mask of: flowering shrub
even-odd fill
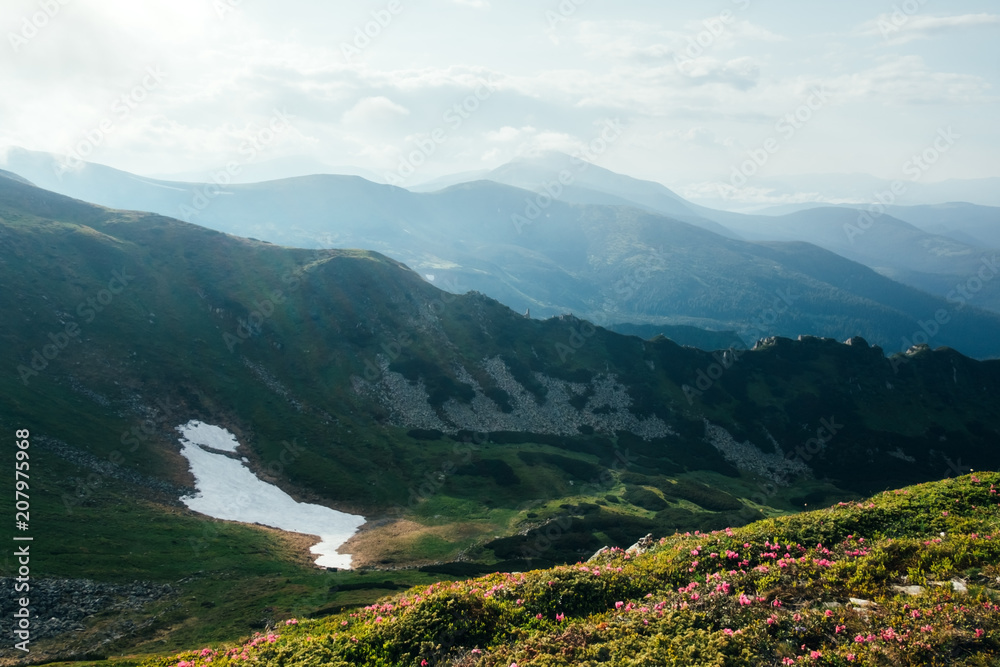
[[[228,667],[249,662],[286,667],[330,665],[502,667],[552,665],[892,665],[988,665],[1000,661],[1000,504],[995,493],[1000,474],[980,474],[883,493],[869,500],[709,533],[675,534],[639,557],[614,549],[587,563],[420,587],[358,610],[322,620],[282,622],[279,633],[259,634],[234,647],[202,650],[145,663],[150,667]]]

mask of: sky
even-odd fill
[[[870,174],[886,180],[902,178],[916,156],[927,155],[918,170],[924,182],[999,177],[1000,6],[988,0],[831,1],[715,0],[694,3],[674,0],[386,0],[340,2],[309,0],[4,0],[0,54],[0,145],[47,151],[147,175],[193,175],[272,162],[292,171],[351,165],[405,186],[450,173],[491,169],[517,157],[552,149],[575,154],[615,171],[657,181],[688,194],[711,188],[748,188],[782,174]]]

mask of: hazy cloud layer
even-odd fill
[[[252,0],[62,0],[50,17],[37,0],[8,0],[0,25],[5,37],[0,65],[5,94],[0,99],[0,142],[40,150],[87,153],[86,159],[152,175],[206,170],[236,158],[245,141],[259,142],[254,161],[288,157],[391,173],[421,145],[427,154],[414,180],[425,180],[444,173],[491,168],[519,154],[545,149],[578,151],[595,139],[606,119],[619,118],[627,131],[597,159],[607,167],[673,185],[728,182],[734,169],[769,138],[781,140],[758,174],[867,171],[888,179],[945,124],[960,127],[963,140],[925,176],[929,180],[997,176],[997,15],[987,1],[959,0],[944,6],[914,1],[912,13],[853,0],[804,9],[801,3],[740,0],[709,6],[699,3],[634,1],[625,3],[446,0],[360,2],[347,7],[311,0],[265,3]],[[291,119],[280,133],[265,132],[276,112]]]

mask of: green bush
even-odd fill
[[[868,500],[722,530],[678,533],[660,539],[643,555],[611,549],[585,563],[418,587],[364,608],[317,621],[289,622],[269,635],[256,635],[235,646],[147,660],[142,667],[234,667],[248,662],[279,667],[318,667],[322,665],[511,667],[584,665],[717,667],[771,665],[880,665],[903,667],[922,665],[996,665],[1000,659],[1000,509],[997,498],[998,473],[983,474],[883,493]],[[895,588],[905,581],[927,585],[915,596]],[[954,577],[965,578],[970,592],[962,595],[947,582]],[[602,517],[587,515],[587,521],[597,526]],[[866,600],[861,606],[850,602],[851,597]]]

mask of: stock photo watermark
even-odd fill
[[[928,146],[905,161],[901,168],[903,174],[910,177],[911,182],[917,182],[952,149],[961,137],[952,127],[939,128],[935,137]],[[875,193],[874,197],[875,201],[864,211],[860,212],[855,223],[846,223],[842,228],[852,245],[858,237],[866,233],[886,212],[888,207],[893,205],[908,192],[908,186],[903,180],[897,179],[891,183],[889,189]]]
[[[740,361],[750,348],[745,340],[736,341],[728,350],[713,352],[714,362],[705,368],[699,369],[692,384],[684,384],[681,388],[690,406],[694,404],[694,400],[710,390],[723,375]],[[790,288],[776,290],[772,304],[750,319],[750,328],[743,333],[755,342],[766,336],[766,332],[784,315],[789,312],[794,305],[801,297],[793,293]]]
[[[581,7],[587,3],[587,0],[562,0],[555,9],[547,9],[545,12],[545,19],[550,30],[571,19]]]
[[[773,156],[778,153],[786,142],[790,141],[830,102],[831,94],[824,85],[813,88],[803,104],[782,116],[773,127],[778,136],[773,135],[764,140],[759,147],[747,150],[747,159],[733,169],[730,178],[730,185],[737,190],[744,187],[752,177],[765,167]]]
[[[355,28],[352,42],[341,42],[340,49],[345,60],[349,63],[355,58],[361,57],[363,53],[393,22],[396,17],[401,14],[404,8],[401,0],[390,0],[384,8],[370,12],[371,20]]]
[[[29,535],[30,527],[30,449],[31,445],[30,432],[26,429],[17,429],[15,433],[15,504],[15,526],[20,533],[12,538],[14,542],[33,542],[33,536]],[[14,621],[13,634],[19,641],[14,644],[15,648],[25,653],[30,653],[31,629],[31,614],[29,608],[30,599],[25,596],[16,599],[16,610],[13,614]],[[30,544],[17,546],[13,554],[17,562],[17,576],[14,580],[13,592],[24,594],[30,592]]]
[[[220,20],[225,20],[229,14],[234,12],[243,4],[244,0],[213,0],[213,7],[217,15]]]
[[[892,13],[880,15],[877,21],[877,27],[884,39],[888,41],[905,27],[916,14],[927,4],[928,0],[906,0],[899,5],[894,4]]]
[[[38,0],[39,10],[28,16],[24,16],[21,21],[18,32],[8,32],[8,39],[15,54],[45,29],[60,13],[63,7],[70,4],[73,0]]]
[[[73,341],[79,339],[83,331],[79,323],[75,321],[68,321],[61,331],[47,333],[48,343],[32,350],[30,361],[26,364],[22,363],[17,366],[17,372],[24,385],[28,386],[30,380],[38,376],[68,348]],[[105,288],[98,291],[79,302],[75,312],[87,324],[91,323],[114,302],[115,298],[123,293],[136,277],[127,273],[127,266],[120,271],[114,271]]]
[[[140,82],[118,97],[110,106],[110,114],[101,120],[78,141],[66,149],[54,167],[56,175],[61,181],[66,172],[78,170],[84,166],[84,160],[93,155],[120,126],[163,82],[166,75],[159,66],[148,66]]]
[[[522,234],[525,227],[532,224],[561,197],[565,190],[576,182],[578,175],[584,172],[624,134],[624,127],[618,118],[605,121],[600,135],[594,139],[582,150],[574,154],[572,160],[575,170],[561,169],[554,181],[547,181],[541,184],[542,191],[535,196],[527,198],[524,210],[520,213],[511,214],[511,221],[518,234]]]
[[[786,461],[804,466],[816,456],[823,452],[839,433],[845,429],[845,425],[838,423],[835,415],[820,419],[820,426],[815,429],[815,436],[784,455]],[[780,479],[776,478],[770,481],[763,481],[758,484],[759,491],[749,498],[750,500],[760,505],[766,505],[770,499],[778,494]]]
[[[291,116],[285,111],[275,109],[264,127],[252,133],[239,147],[237,153],[244,159],[228,161],[223,169],[213,173],[210,182],[198,187],[190,203],[179,206],[179,216],[183,221],[189,222],[207,209],[215,199],[223,194],[223,188],[231,184],[242,171],[243,167],[254,162],[266,146],[291,127]]]
[[[365,358],[363,376],[366,381],[373,383],[384,375],[390,364],[398,360],[404,351],[414,343],[414,339],[407,331],[403,331],[395,339],[381,344],[380,348],[384,356],[380,355],[378,364],[370,358]],[[435,316],[440,316],[446,311],[447,307],[457,299],[457,294],[463,293],[464,289],[457,281],[445,278],[441,283],[441,291],[439,296],[428,304],[428,308]]]
[[[475,90],[443,113],[442,120],[445,126],[440,126],[412,140],[414,148],[400,158],[399,164],[394,172],[384,173],[384,180],[390,185],[401,186],[435,155],[440,147],[447,142],[453,133],[458,131],[496,92],[496,81],[492,78],[488,80],[480,81]]]
[[[920,346],[928,346],[953,320],[953,313],[946,309],[939,309],[926,320],[918,320],[918,328],[911,336],[902,338],[899,356],[895,355],[889,360],[895,373],[899,373],[899,368],[910,360],[908,352]],[[1000,274],[1000,262],[995,254],[991,257],[982,257],[980,261],[981,265],[975,273],[963,282],[958,283],[946,297],[947,302],[955,305],[954,311],[961,311],[992,281]]]
[[[239,318],[233,332],[223,332],[222,337],[227,349],[231,352],[235,352],[237,347],[262,331],[264,323],[276,314],[277,310],[276,306],[285,304],[289,296],[299,291],[303,287],[305,273],[301,269],[297,271],[291,270],[282,275],[281,280],[284,289],[275,289],[262,299],[258,299],[253,302],[252,307],[245,318]],[[323,254],[318,250],[313,259],[319,259]]]
[[[686,36],[687,46],[682,52],[674,54],[674,61],[679,71],[687,76],[693,75],[689,69],[696,65],[697,59],[704,55],[727,32],[730,25],[736,20],[736,16],[732,10],[725,9],[716,17],[707,19],[702,22],[703,29],[692,35]],[[732,0],[733,4],[741,11],[749,8],[752,0]]]

